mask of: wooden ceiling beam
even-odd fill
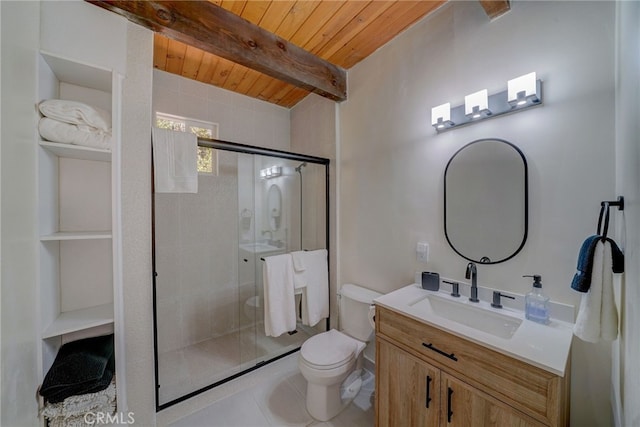
[[[494,19],[506,13],[510,10],[510,0],[479,0],[486,13],[490,19]]]
[[[337,101],[346,101],[346,74],[345,70],[275,35],[208,1],[165,1],[85,0],[88,2],[123,16],[135,23],[173,39],[258,71],[303,89]]]

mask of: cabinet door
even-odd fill
[[[440,370],[410,355],[404,351],[378,337],[377,342],[376,387],[376,426],[381,427],[391,427],[438,426],[440,409]]]
[[[526,427],[543,425],[519,411],[497,400],[475,388],[445,373],[442,373],[442,389],[441,393],[442,405],[442,425],[450,427],[455,426],[467,427],[474,426],[482,427],[491,426]]]

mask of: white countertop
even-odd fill
[[[560,376],[564,376],[573,336],[573,324],[557,320],[552,318],[549,324],[544,325],[526,319],[523,311],[510,308],[495,309],[491,307],[490,302],[470,303],[467,297],[453,298],[446,292],[441,291],[437,292],[425,290],[418,284],[412,284],[375,299],[375,304],[404,314],[411,318],[437,328],[540,368]],[[422,300],[431,294],[437,294],[438,297],[452,300],[464,304],[468,304],[495,312],[500,314],[522,319],[522,323],[511,338],[502,338],[453,321],[440,316],[423,306],[413,305],[418,301]]]

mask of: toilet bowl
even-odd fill
[[[358,392],[362,383],[361,379],[363,351],[373,332],[373,317],[370,313],[372,300],[382,294],[354,285],[343,285],[340,292],[340,302],[343,330],[339,331],[334,329],[316,335],[308,339],[301,347],[298,362],[301,373],[307,381],[306,406],[310,416],[319,421],[327,421],[339,414],[345,407],[349,405]]]
[[[303,376],[307,381],[306,405],[307,410],[314,419],[321,421],[327,421],[337,415],[350,401],[344,401],[341,390],[344,386],[343,381],[357,369],[361,369],[362,363],[362,354],[365,344],[346,335],[339,331],[333,329],[308,339],[301,348],[299,359],[299,367]]]

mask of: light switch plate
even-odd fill
[[[429,252],[429,244],[425,242],[418,242],[416,246],[416,257],[417,261],[425,263],[428,262]]]

